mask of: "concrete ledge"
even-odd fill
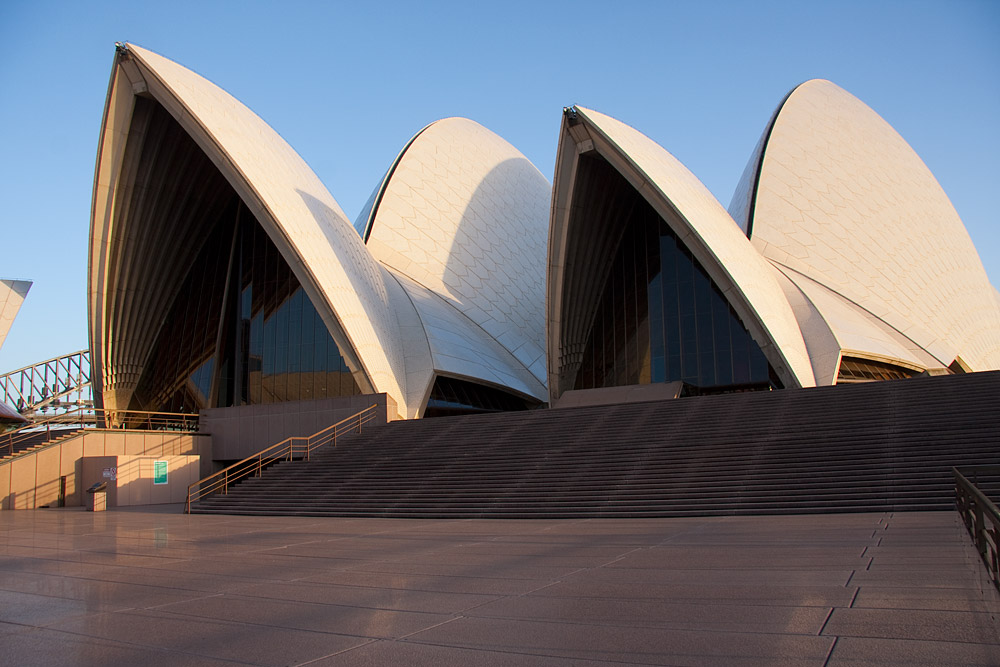
[[[562,408],[609,405],[674,399],[679,397],[683,387],[682,381],[667,383],[654,383],[643,385],[634,385],[583,390],[572,390],[564,392],[552,405],[553,408]]]

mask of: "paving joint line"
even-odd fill
[[[405,643],[426,646],[433,646],[445,648],[453,648],[472,651],[479,653],[492,653],[504,655],[537,657],[546,658],[554,658],[558,660],[577,661],[582,660],[588,663],[601,664],[616,664],[635,665],[634,660],[608,659],[607,657],[593,658],[570,656],[554,652],[543,653],[506,650],[494,648],[478,648],[470,646],[427,641],[415,641],[407,640]]]
[[[835,636],[833,641],[830,647],[825,660],[824,659],[823,667],[828,667],[830,661],[839,640],[839,636]]]
[[[254,665],[255,663],[221,657],[212,656],[207,654],[166,648],[154,645],[119,639],[112,639],[63,629],[44,626],[29,626],[36,629],[49,631],[80,638],[85,640],[103,642],[131,647],[149,651],[155,651],[167,655],[183,655],[222,661],[242,665]]]
[[[296,664],[301,666],[313,664],[321,660],[329,658],[372,645],[372,644],[391,640],[387,640],[378,638],[371,638],[370,640],[357,645],[353,646],[322,656],[302,662]]]
[[[831,618],[836,608],[837,607],[831,607],[823,624],[816,636],[823,636],[823,633]]]

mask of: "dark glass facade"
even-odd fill
[[[346,396],[361,393],[334,340],[317,311],[273,242],[228,184],[221,177],[212,187],[229,189],[228,203],[212,224],[162,324],[149,359],[145,363],[130,408],[155,411],[192,412],[204,408],[280,402]],[[179,207],[187,202],[172,202]],[[199,159],[208,159],[198,151]]]
[[[233,257],[232,277],[239,280],[239,290],[230,290],[222,329],[217,399],[217,405],[259,404],[354,395],[360,391],[338,348],[317,311],[289,267],[264,231],[249,214],[244,214],[239,224]]]
[[[223,219],[230,219],[229,225],[216,224],[201,249],[164,320],[150,358],[146,363],[131,404],[130,409],[157,411],[190,412],[217,405],[211,393],[216,365],[216,349],[222,313],[233,230],[233,220],[237,212],[237,201],[232,201],[223,214]]]
[[[602,171],[602,179],[617,178],[614,202],[599,202],[610,209],[623,230],[601,291],[575,382],[575,390],[681,380],[700,388],[729,388],[765,389],[781,387],[765,356],[722,293],[672,229],[643,198],[603,161],[591,159],[588,164]],[[588,211],[587,193],[582,193],[574,204],[579,211]]]
[[[437,376],[423,417],[439,417],[475,413],[524,410],[538,407],[539,402],[518,397],[502,390],[476,383],[445,376]]]

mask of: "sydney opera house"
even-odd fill
[[[616,401],[638,396],[793,388],[1000,368],[1000,300],[961,221],[933,175],[906,142],[874,110],[831,82],[815,79],[798,86],[779,104],[753,152],[728,210],[668,151],[619,119],[580,106],[564,109],[552,184],[514,146],[472,120],[451,117],[428,125],[405,144],[353,224],[321,181],[280,135],[224,90],[162,56],[132,45],[119,45],[106,103],[94,185],[88,287],[94,396],[107,409],[191,412],[200,409],[385,393],[399,418],[556,406],[589,393]]]

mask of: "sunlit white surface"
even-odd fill
[[[0,284],[0,346],[1,348],[32,284],[32,281],[1,279]]]
[[[435,122],[420,132],[405,149],[383,186],[380,200],[372,215],[367,246],[375,258],[446,300],[451,306],[477,324],[544,384],[545,378],[544,349],[545,260],[550,194],[549,182],[515,147],[479,124],[465,118],[449,118]]]
[[[812,80],[795,89],[781,107],[762,155],[754,205],[749,209],[752,244],[768,259],[821,284],[858,309],[890,326],[934,358],[933,366],[948,366],[958,354],[975,370],[1000,369],[1000,308],[977,253],[959,217],[933,175],[907,143],[872,109],[828,80]],[[754,175],[749,168],[739,189],[743,192]]]
[[[887,324],[831,290],[805,276],[780,265],[775,265],[787,297],[796,315],[807,346],[817,383],[821,385],[836,384],[841,355],[859,356],[922,370],[941,366],[931,355]]]

